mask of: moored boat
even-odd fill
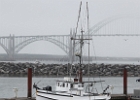
[[[107,93],[107,89],[110,87],[108,85],[103,92],[99,94],[97,93],[92,92],[94,91],[93,84],[101,82],[105,82],[103,81],[84,81],[78,82],[80,81],[76,78],[68,77],[64,77],[64,80],[57,80],[55,85],[56,89],[55,91],[52,91],[52,87],[50,86],[45,87],[41,88],[37,87],[37,86],[35,83],[34,86],[36,89],[36,100],[51,100],[49,99],[54,100],[90,100],[88,99],[93,100],[109,100],[111,98],[110,93]],[[85,90],[84,88],[85,86]]]
[[[55,91],[50,84],[50,86],[43,87],[41,88],[36,85],[38,84],[34,84],[33,86],[36,90],[36,100],[109,100],[111,97],[110,93],[106,90],[108,90],[110,86],[109,85],[101,92],[103,93],[94,92],[97,90],[94,87],[96,83],[100,83],[105,81],[101,80],[97,81],[83,81],[82,68],[82,50],[84,41],[90,41],[91,39],[90,40],[89,36],[84,38],[83,35],[83,31],[81,28],[81,35],[77,37],[74,35],[75,36],[71,37],[71,41],[77,41],[78,41],[80,49],[79,47],[79,51],[80,50],[78,54],[75,55],[79,57],[79,69],[77,70],[76,77],[72,77],[71,74],[71,70],[70,68],[70,73],[69,77],[64,77],[64,79],[62,80],[56,80],[55,87]],[[81,3],[80,6],[81,8]],[[72,42],[74,43],[76,42]],[[75,46],[74,44],[73,46]],[[74,53],[74,50],[73,51]]]

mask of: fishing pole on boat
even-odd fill
[[[40,79],[36,84],[34,81],[33,88],[35,88],[37,91],[37,89],[41,89],[37,86],[41,81]],[[32,96],[35,95],[36,91],[32,94]]]

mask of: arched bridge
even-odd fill
[[[67,55],[69,55],[72,48],[71,45],[72,44],[70,40],[70,39],[72,36],[72,31],[70,34],[66,35],[46,35],[28,36],[15,36],[13,35],[0,37],[0,46],[5,50],[9,57],[10,58],[12,59],[12,57],[25,47],[30,44],[36,41],[47,41],[52,43],[56,45],[62,49]],[[118,17],[114,17],[106,19],[94,25],[94,26],[89,29],[89,32],[91,36],[140,36],[140,17],[138,16],[116,16]],[[87,36],[86,33],[85,31],[85,36]]]

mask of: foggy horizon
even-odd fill
[[[96,24],[104,20],[105,19],[110,18],[121,15],[133,15],[140,16],[140,1],[138,0],[75,0],[60,0],[59,2],[55,0],[0,0],[0,37],[5,36],[13,35],[18,36],[26,36],[49,35],[66,35],[70,34],[70,29],[76,27],[77,17],[78,19],[78,13],[80,1],[82,1],[83,6],[82,7],[82,11],[86,10],[85,9],[86,2],[88,2],[89,8],[89,24],[90,28],[94,26]],[[103,37],[93,37],[93,42],[90,43],[94,46],[91,46],[91,51],[95,51],[90,55],[94,56],[113,57],[139,57],[140,53],[140,40],[138,35],[138,37],[132,36],[134,37],[105,37],[101,36]],[[28,45],[18,53],[40,54],[66,55],[65,52],[58,47],[54,44],[47,41],[38,41],[32,43]],[[112,27],[115,23],[114,21],[114,24],[111,24],[102,29],[100,32],[112,33],[116,34],[119,30]],[[0,45],[0,53],[6,53],[2,47]],[[140,24],[138,21],[137,26],[133,27],[139,29],[140,29]],[[84,21],[80,20],[84,28]],[[85,13],[83,13],[82,17],[84,20],[85,14]],[[111,28],[118,31],[114,31],[109,28]],[[131,26],[129,26],[128,28],[128,32],[129,30]],[[137,33],[139,32],[140,35],[140,31],[138,29]],[[120,24],[119,20],[117,24]],[[130,32],[131,34],[131,29]]]

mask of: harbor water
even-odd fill
[[[27,77],[0,77],[0,98],[11,98],[15,97],[14,87],[15,88],[19,89],[18,90],[17,95],[17,97],[27,97]],[[99,93],[101,92],[102,94],[103,89],[105,89],[109,84],[112,87],[109,92],[113,93],[114,94],[122,94],[123,92],[123,77],[93,77],[95,78],[91,77],[90,76],[90,80],[104,80],[106,81],[102,83],[98,83],[94,84],[95,88],[94,86],[94,92],[99,92]],[[44,77],[33,77],[32,82],[33,85],[35,83],[39,85],[37,86],[44,87],[49,85],[52,86],[52,90],[56,89],[55,88],[54,85],[55,87],[55,81],[61,79],[63,79],[63,77],[46,77],[42,76]],[[134,88],[135,89],[139,89],[140,87],[140,83],[136,82],[136,79],[140,78],[138,77],[128,77],[128,93],[133,93]],[[35,89],[32,89],[32,97],[35,97]],[[82,80],[86,80],[89,78],[85,78]]]
[[[15,94],[14,89],[16,88],[18,89],[17,93],[17,97],[27,97],[27,77],[19,76],[18,77],[0,76],[0,98],[11,98],[15,97]],[[112,87],[110,91],[111,93],[116,94],[122,94],[123,92],[123,77],[91,77],[90,78],[91,81],[96,80],[105,80],[105,82],[101,83],[94,84],[95,88],[94,89],[93,88],[94,92],[102,93],[103,89],[105,89],[109,84]],[[55,81],[61,79],[63,79],[63,77],[54,77],[41,76],[37,77],[33,77],[32,80],[32,86],[35,83],[37,83],[38,86],[43,87],[48,86],[48,85],[52,86],[52,90],[55,90]],[[134,88],[135,89],[139,89],[140,87],[140,83],[136,82],[136,79],[140,78],[138,77],[128,77],[128,93],[133,93]],[[104,63],[109,64],[107,63],[116,64],[134,64],[139,65],[140,63],[136,61],[130,61],[124,62],[117,61],[119,62],[113,61],[99,61],[95,63]],[[35,97],[35,89],[32,88],[32,97]],[[46,62],[41,61],[41,63],[49,64],[52,63],[59,63],[57,62]],[[14,63],[19,63],[17,62],[25,63],[29,61],[27,61],[14,61]],[[85,78],[82,80],[86,80],[89,78]]]

